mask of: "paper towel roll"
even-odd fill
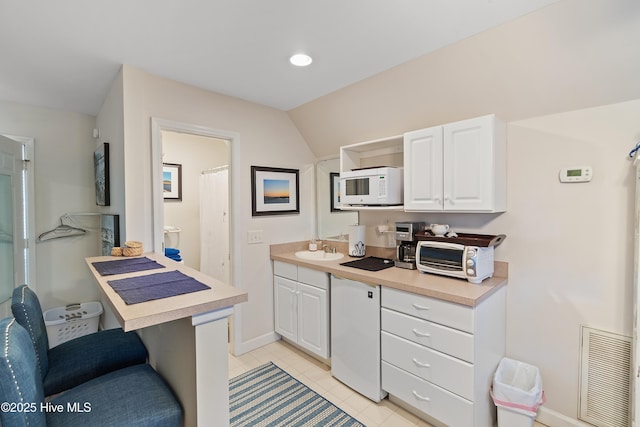
[[[361,225],[354,225],[349,227],[349,255],[353,257],[361,257],[365,256],[365,226]]]

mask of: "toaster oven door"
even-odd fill
[[[465,247],[462,245],[449,243],[435,242],[429,242],[423,241],[419,243],[418,252],[418,259],[419,265],[423,267],[423,271],[435,273],[439,273],[464,277],[464,270],[463,261]]]

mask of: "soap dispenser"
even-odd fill
[[[318,247],[317,238],[313,237],[315,238],[311,238],[309,242],[309,251],[313,252],[317,251]]]

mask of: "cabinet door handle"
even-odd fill
[[[420,400],[426,401],[430,401],[430,398],[422,396],[419,394],[414,390],[412,390],[412,392],[415,397]]]
[[[419,361],[415,358],[413,358],[412,361],[417,365],[421,367],[423,367],[430,368],[431,366],[430,364],[421,362]]]
[[[416,303],[413,303],[412,306],[417,309],[420,310],[430,310],[430,307],[426,307]]]
[[[413,333],[418,336],[423,337],[430,337],[430,333],[421,332],[414,328],[413,330],[412,328]]]

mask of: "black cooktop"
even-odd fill
[[[394,266],[394,261],[390,259],[383,258],[370,256],[358,260],[345,262],[339,265],[361,269],[369,271],[378,271],[386,269]]]

